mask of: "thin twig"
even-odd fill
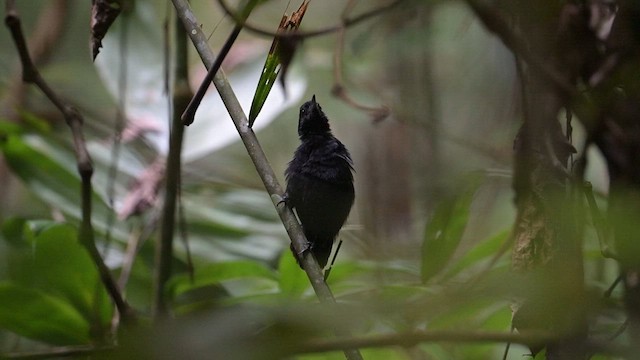
[[[311,31],[297,31],[294,33],[280,32],[276,32],[256,26],[246,21],[242,21],[240,16],[229,7],[224,0],[218,0],[218,2],[227,15],[228,15],[237,23],[243,23],[243,28],[257,34],[272,38],[308,38],[326,35],[339,31],[344,27],[349,27],[376,16],[392,9],[404,1],[405,0],[396,0],[388,4],[378,7],[359,15],[341,22],[340,24],[324,28]]]
[[[82,131],[83,117],[75,108],[65,103],[51,88],[42,77],[32,61],[28,50],[18,14],[13,0],[7,0],[5,23],[9,29],[20,58],[23,72],[23,82],[31,83],[38,87],[46,96],[62,113],[68,126],[70,127],[73,139],[78,171],[81,177],[82,218],[79,233],[79,241],[88,251],[99,272],[100,278],[119,311],[124,319],[133,317],[133,311],[124,300],[117,285],[112,277],[109,269],[105,264],[95,244],[93,227],[91,222],[92,200],[93,192],[91,182],[93,171],[92,161],[88,152]]]
[[[286,206],[277,206],[282,199],[283,191],[260,145],[254,132],[249,126],[247,118],[238,100],[222,69],[215,74],[213,82],[221,97],[247,151],[266,189],[270,196],[296,251],[307,255],[302,257],[302,265],[318,298],[324,303],[336,303],[331,291],[324,280],[322,270],[318,265],[314,257],[303,251],[308,243],[300,226],[290,208]],[[205,35],[202,31],[188,3],[184,0],[172,0],[178,15],[182,22],[205,66],[209,69],[215,60],[215,56],[207,43]],[[358,350],[353,347],[344,351],[347,359],[363,359]],[[345,330],[336,330],[336,335],[339,337],[350,336]]]
[[[613,282],[605,292],[604,291],[603,297],[606,298],[610,298],[613,292],[617,286],[618,285],[621,283],[624,277],[624,275],[619,275]]]
[[[600,249],[602,256],[606,258],[616,258],[616,254],[611,249],[609,243],[606,220],[599,209],[594,196],[591,182],[584,182],[583,187],[582,187],[587,201],[591,216],[593,225],[595,229],[599,241]]]
[[[106,220],[107,225],[103,249],[103,253],[106,259],[111,249],[112,231],[116,218],[115,201],[117,177],[118,177],[120,156],[122,148],[122,135],[126,122],[125,108],[127,92],[127,73],[128,65],[126,59],[127,59],[128,41],[129,17],[125,13],[121,18],[121,23],[119,43],[118,95],[118,106],[116,110],[113,132],[114,132],[113,141],[111,152],[111,162],[108,170],[106,190],[108,202],[110,208]],[[115,333],[120,321],[120,316],[119,312],[114,312],[112,316],[111,327]],[[124,287],[118,282],[123,298],[126,298]]]
[[[238,23],[234,28],[224,44],[218,55],[202,81],[198,89],[181,116],[182,123],[187,126],[192,124],[194,120],[195,114],[211,83],[216,73],[217,73],[242,29],[242,23]]]
[[[181,171],[181,158],[184,126],[180,118],[183,110],[187,105],[192,94],[188,84],[187,40],[185,30],[176,18],[175,32],[176,36],[176,54],[175,79],[173,92],[172,115],[169,150],[167,158],[165,192],[160,228],[160,234],[159,241],[156,247],[156,272],[154,282],[154,315],[158,317],[166,315],[169,310],[165,299],[165,286],[171,274],[171,265],[173,258],[173,239],[175,231],[177,202],[179,198]]]
[[[113,132],[114,132],[113,142],[111,154],[111,163],[108,172],[108,181],[106,187],[107,198],[111,209],[108,215],[107,224],[106,244],[108,249],[111,239],[111,232],[115,219],[115,202],[117,177],[119,172],[119,167],[120,155],[122,147],[122,135],[127,122],[126,117],[126,101],[128,85],[127,81],[128,77],[128,62],[127,64],[128,48],[129,18],[125,12],[121,18],[120,25],[119,51],[118,88],[118,106],[116,110]]]
[[[507,341],[503,355],[503,356],[502,360],[507,360],[510,347],[512,343],[511,341]],[[515,329],[513,323],[513,321],[510,328],[510,334],[513,334]]]
[[[35,65],[39,66],[49,61],[53,50],[59,42],[65,30],[65,20],[69,12],[69,0],[56,0],[46,2],[46,6],[41,9],[34,27],[28,37],[29,51],[32,61]],[[0,117],[4,118],[11,121],[18,122],[20,117],[17,110],[24,104],[26,84],[22,80],[19,74],[14,73],[6,83],[0,102]],[[7,181],[3,179],[0,179],[0,187]],[[1,196],[6,196],[11,192],[4,192]],[[2,174],[7,174],[3,170]],[[0,202],[3,202],[1,197]]]
[[[99,347],[88,345],[90,346],[68,346],[52,348],[47,350],[26,352],[15,352],[0,354],[0,359],[19,359],[24,360],[28,359],[32,360],[57,358],[64,357],[73,357],[97,355],[102,355],[107,352],[113,351],[115,348],[111,346],[105,346]]]
[[[615,340],[617,338],[625,332],[628,327],[630,320],[627,318],[620,326],[608,339],[611,341]]]
[[[372,117],[374,122],[377,122],[383,120],[389,115],[390,111],[387,106],[375,107],[367,106],[359,103],[352,98],[348,93],[344,85],[343,74],[343,67],[342,63],[344,50],[345,34],[347,28],[348,16],[350,12],[354,7],[356,2],[355,0],[350,0],[345,7],[341,15],[342,22],[337,31],[336,32],[336,41],[333,60],[333,66],[334,84],[332,88],[332,94],[347,104],[356,109],[369,113]]]

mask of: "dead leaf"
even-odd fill
[[[91,38],[90,42],[92,50],[93,59],[95,60],[102,46],[102,40],[106,34],[109,28],[121,12],[122,8],[122,0],[93,0],[92,3],[91,26]]]
[[[291,36],[280,38],[276,37],[271,47],[270,54],[277,53],[281,63],[281,74],[280,81],[286,93],[285,81],[286,75],[290,64],[294,56],[299,44],[302,39],[297,36]],[[294,34],[299,28],[309,5],[309,0],[305,0],[300,6],[297,11],[293,12],[291,16],[283,15],[282,19],[277,32],[278,34],[287,33]]]

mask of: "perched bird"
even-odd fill
[[[306,102],[300,107],[298,132],[301,142],[285,172],[287,185],[284,202],[296,211],[306,237],[309,242],[308,248],[322,268],[327,264],[334,240],[346,220],[354,201],[353,170],[353,162],[347,149],[331,132],[328,119],[313,95],[311,101]],[[301,259],[292,246],[291,248],[299,264]]]

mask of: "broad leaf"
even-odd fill
[[[75,158],[72,152],[61,145],[37,135],[9,136],[1,147],[7,162],[11,169],[27,186],[38,197],[52,206],[75,219],[81,219],[81,180],[77,172]],[[93,212],[92,222],[98,231],[104,232],[111,226],[112,235],[121,239],[127,239],[128,235],[126,228],[121,224],[109,224],[107,220],[111,209],[95,191],[92,198]]]
[[[89,342],[89,324],[76,309],[63,300],[46,294],[38,290],[31,289],[5,282],[0,284],[0,327],[26,337],[52,344],[61,345],[83,344]]]
[[[231,261],[212,264],[202,268],[197,268],[192,281],[187,274],[181,274],[173,277],[168,287],[173,295],[176,296],[191,290],[201,287],[220,284],[226,281],[251,278],[260,279],[271,280],[275,282],[276,276],[274,272],[258,262],[254,261]]]
[[[237,189],[227,193],[218,193],[212,196],[204,196],[200,193],[188,193],[184,195],[183,201],[187,223],[189,241],[192,252],[196,257],[209,261],[224,262],[248,258],[264,262],[270,262],[275,260],[283,246],[282,240],[286,235],[281,223],[277,220],[271,201],[262,191]],[[179,245],[176,249],[178,254],[183,251],[183,247]],[[238,196],[231,196],[235,192]]]
[[[110,320],[112,312],[112,305],[100,280],[96,268],[86,250],[78,242],[76,229],[70,225],[51,222],[34,224],[42,230],[33,230],[33,222],[24,222],[22,234],[15,231],[15,224],[19,224],[19,220],[14,220],[2,229],[5,236],[12,245],[9,249],[11,257],[9,266],[10,278],[14,283],[42,291],[59,298],[64,299],[80,313],[89,322],[97,326],[107,326]],[[7,227],[13,230],[8,232]]]

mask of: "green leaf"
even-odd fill
[[[225,199],[225,195],[219,194],[185,193],[183,199],[185,213],[188,223],[190,245],[193,253],[197,258],[217,263],[250,258],[264,262],[273,261],[282,249],[282,237],[287,236],[282,225],[274,214],[272,201],[262,192],[251,190],[251,196],[241,198]],[[261,219],[256,217],[255,213],[261,209],[270,214],[270,218]],[[181,252],[183,247],[176,247],[177,253]],[[211,206],[212,202],[216,203],[215,207]],[[228,193],[239,191],[234,189]]]
[[[75,219],[81,219],[81,180],[77,171],[75,157],[71,151],[59,144],[37,135],[26,135],[24,136],[10,136],[0,147],[10,168],[37,197]],[[119,239],[128,239],[128,232],[122,223],[109,224],[107,220],[111,212],[110,208],[96,192],[94,187],[92,202],[93,213],[92,222],[97,231],[106,232],[109,227],[113,236]],[[97,176],[94,176],[93,182],[95,185]]]
[[[17,217],[12,217],[7,219],[2,223],[1,230],[3,236],[5,240],[9,243],[13,245],[18,246],[24,245],[24,233],[27,220]]]
[[[216,263],[195,270],[193,282],[190,278],[188,274],[181,274],[177,275],[172,278],[168,287],[167,287],[173,296],[179,295],[191,290],[202,287],[219,284],[227,281],[248,278],[254,278],[271,280],[276,281],[277,279],[276,274],[271,270],[262,264],[254,261],[230,261],[226,262]]]
[[[275,82],[280,71],[281,59],[277,52],[269,53],[266,59],[251,105],[249,115],[249,127],[252,127],[266,100]]]
[[[0,135],[1,137],[5,137],[11,135],[20,134],[23,130],[21,126],[13,122],[7,121],[1,118],[0,119]]]
[[[479,173],[474,173],[465,178],[463,185],[459,187],[460,191],[456,195],[446,199],[439,204],[436,208],[432,218],[426,227],[422,249],[422,261],[421,274],[423,282],[426,282],[441,271],[452,257],[460,242],[468,221],[469,215],[469,209],[476,191],[482,183],[484,176]]]
[[[11,136],[2,144],[2,151],[12,171],[39,197],[48,203],[57,207],[61,210],[78,218],[80,217],[80,178],[75,167],[76,162],[71,153],[66,154],[53,150],[40,136],[27,136],[23,137]],[[97,203],[102,204],[99,198],[95,196]]]
[[[38,232],[33,232],[31,222],[25,222],[22,235],[18,235],[19,239],[9,240],[13,245],[17,245],[21,242],[24,246],[15,246],[11,248],[10,275],[12,281],[17,284],[37,289],[61,299],[66,299],[88,322],[102,326],[107,326],[110,320],[112,312],[112,307],[94,264],[86,250],[80,244],[77,239],[77,231],[72,225],[49,222],[46,227],[41,221],[35,224],[43,229]]]
[[[55,297],[46,294],[40,291],[19,286],[6,282],[0,284],[0,327],[26,337],[52,344],[59,345],[85,344],[89,342],[89,324],[74,308],[64,301]]]
[[[265,62],[254,96],[251,106],[249,116],[249,127],[252,127],[266,100],[272,88],[281,69],[283,70],[283,87],[284,85],[284,78],[295,52],[297,45],[297,40],[292,38],[286,39],[275,37]],[[308,6],[308,1],[304,1],[297,10],[293,12],[291,16],[284,15],[278,28],[278,33],[285,32],[291,33],[296,31],[300,25]]]
[[[300,267],[297,263],[293,255],[289,251],[285,250],[280,258],[279,264],[280,280],[279,285],[282,293],[293,298],[300,297],[310,285],[307,275]]]
[[[10,136],[3,145],[2,148],[6,159],[13,172],[25,182],[29,188],[46,201],[51,204],[56,204],[65,210],[66,208],[79,214],[80,194],[80,183],[78,178],[74,176],[71,169],[61,167],[49,157],[37,151],[28,145],[20,138],[16,136]]]
[[[51,132],[52,128],[50,122],[31,112],[22,110],[24,111],[20,111],[20,114],[22,122],[26,127],[27,129],[35,131],[40,133],[47,134]]]

